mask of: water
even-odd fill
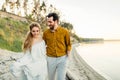
[[[110,42],[106,42],[97,44],[80,44],[79,48],[78,46],[77,49],[77,50],[79,54],[91,67],[99,73],[112,79],[113,80],[120,80],[120,41],[108,41]]]

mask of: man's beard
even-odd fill
[[[54,30],[54,26],[52,26],[51,25],[50,30]]]

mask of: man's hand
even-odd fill
[[[70,54],[70,51],[67,51],[67,55],[69,58]]]

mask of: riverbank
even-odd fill
[[[89,68],[89,64],[88,66],[85,61],[80,57],[75,48],[80,45],[76,44],[74,44],[72,47],[71,55],[69,56],[67,70],[66,80],[106,80],[106,79],[93,70],[90,66]],[[15,80],[14,78],[9,71],[9,65],[17,59],[21,57],[23,54],[13,52],[5,50],[0,49],[0,80]]]

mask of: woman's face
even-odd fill
[[[39,28],[35,26],[35,27],[32,28],[31,32],[34,38],[40,37],[39,36],[40,32]]]

